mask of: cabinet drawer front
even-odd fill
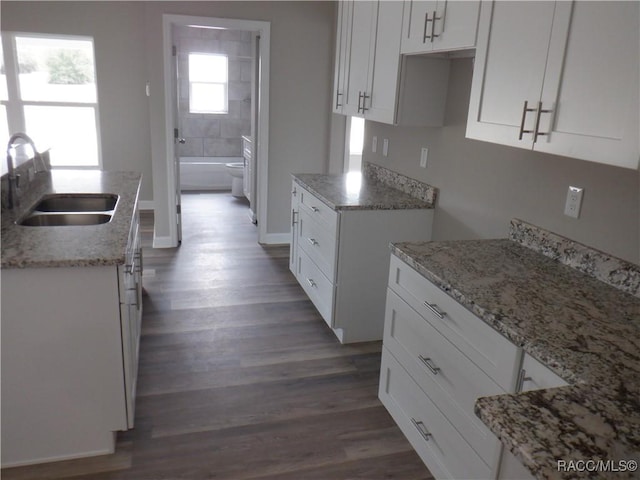
[[[427,466],[435,478],[469,479],[474,478],[490,478],[490,469],[425,394],[387,349],[383,347],[379,397],[405,435]]]
[[[297,278],[303,288],[325,321],[329,326],[333,326],[333,313],[334,285],[325,276],[315,264],[305,253],[302,249],[298,249],[298,269]]]
[[[305,211],[315,220],[323,224],[327,229],[330,234],[335,236],[337,231],[337,227],[338,213],[305,189],[300,186],[298,192],[301,211]]]
[[[544,365],[526,353],[522,364],[520,391],[525,391],[565,386],[569,384]]]
[[[396,256],[391,254],[389,286],[393,290],[474,363],[506,391],[511,391],[518,358],[518,348],[508,340]]]
[[[307,211],[301,210],[299,214],[299,228],[298,241],[300,246],[316,264],[329,279],[333,281],[334,277],[336,258],[336,236],[326,229],[324,225],[315,221]]]
[[[414,380],[427,394],[433,402],[481,457],[488,463],[492,462],[499,449],[499,442],[474,413],[474,402],[479,397],[506,393],[422,317],[389,288],[387,296],[384,336],[384,344],[401,363]]]

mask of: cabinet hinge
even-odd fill
[[[176,212],[178,215],[181,214],[181,204],[177,204],[176,207]]]
[[[177,48],[174,44],[172,47],[172,56],[177,56]]]

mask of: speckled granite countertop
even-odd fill
[[[540,479],[608,478],[606,472],[558,472],[558,460],[640,460],[640,298],[562,263],[541,253],[517,236],[525,222],[516,222],[512,227],[512,239],[410,243],[395,243],[391,250],[476,315],[570,383],[567,387],[482,398],[476,401],[476,413],[527,468]],[[615,277],[626,271],[626,277],[619,283],[628,286],[639,267],[621,262],[605,276]],[[640,472],[611,472],[612,478],[640,478]],[[592,252],[588,259],[593,271],[598,269],[599,257]],[[574,242],[567,241],[560,249],[575,251]],[[611,263],[611,256],[601,260]],[[636,283],[630,289],[637,291]]]
[[[394,172],[372,164],[366,164],[362,174],[354,173],[329,175],[325,174],[293,174],[294,180],[319,198],[335,210],[352,210],[356,209],[367,210],[419,209],[434,208],[437,190],[428,184],[414,180]]]
[[[113,172],[60,170],[38,175],[48,175],[41,184],[27,192],[16,209],[2,211],[1,250],[1,265],[3,269],[14,268],[74,267],[124,264],[126,246],[140,186],[141,174],[133,172]],[[14,222],[31,209],[42,195],[52,193],[112,193],[120,196],[113,217],[109,223],[89,226],[38,227],[19,226]]]

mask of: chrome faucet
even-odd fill
[[[33,141],[27,134],[19,132],[12,135],[8,141],[7,150],[8,189],[8,193],[7,204],[8,208],[13,208],[18,204],[17,199],[17,190],[20,186],[20,175],[15,173],[16,166],[11,152],[18,139],[23,141],[21,142],[28,144],[32,149],[34,153],[34,166],[36,174],[38,171],[36,162],[40,161],[46,171],[46,167],[40,153],[37,150]]]

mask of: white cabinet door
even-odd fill
[[[363,108],[366,119],[393,124],[395,119],[397,104],[397,97],[400,69],[400,26],[402,22],[402,14],[403,8],[402,3],[391,1],[379,1],[374,16],[376,20],[376,34],[373,39],[373,59],[369,67],[369,75],[365,98],[363,98]]]
[[[336,32],[336,46],[334,70],[333,111],[339,114],[343,113],[344,102],[346,83],[346,71],[349,60],[349,53],[350,33],[349,24],[352,10],[353,2],[338,2],[338,8]]]
[[[532,133],[519,134],[521,130],[534,131],[535,111],[525,111],[525,100],[529,108],[535,108],[541,94],[549,45],[556,6],[555,2],[546,1],[506,2],[484,3],[482,5],[466,135],[469,138],[532,149]]]
[[[522,392],[527,391],[565,386],[569,384],[544,365],[529,355],[525,353],[523,359],[522,366],[517,387],[517,391]],[[533,476],[516,457],[505,448],[503,449],[498,478],[500,480],[533,480]]]
[[[574,2],[572,12],[567,4],[558,5],[556,15],[558,19],[560,6],[564,7],[560,21],[554,20],[554,31],[556,23],[567,26],[552,37],[541,100],[542,108],[551,112],[541,115],[540,132],[547,134],[539,136],[534,145],[534,150],[572,157],[634,169],[638,168],[639,110],[639,71],[640,41],[639,36],[640,2]]]
[[[467,49],[475,47],[480,1],[455,1],[443,0],[439,1],[405,0],[405,7],[401,53],[406,54]]]
[[[638,169],[640,128],[639,113],[639,2],[560,2],[496,2],[482,5],[475,70],[473,78],[466,137],[634,169]]]
[[[349,59],[345,73],[345,91],[344,104],[342,108],[343,113],[349,115],[361,115],[364,96],[371,94],[366,92],[368,84],[369,69],[372,59],[373,50],[370,45],[375,37],[375,14],[377,7],[377,2],[365,1],[350,1],[351,15],[349,26]]]
[[[430,32],[432,27],[432,14],[436,11],[437,5],[437,1],[416,0],[404,0],[404,9],[401,48],[401,53],[405,54],[422,53],[428,52],[432,49],[430,36]]]
[[[295,181],[292,181],[291,200],[291,227],[290,250],[289,267],[291,272],[295,275],[297,274],[297,259],[298,233],[299,211],[299,199],[298,192],[299,188]]]

